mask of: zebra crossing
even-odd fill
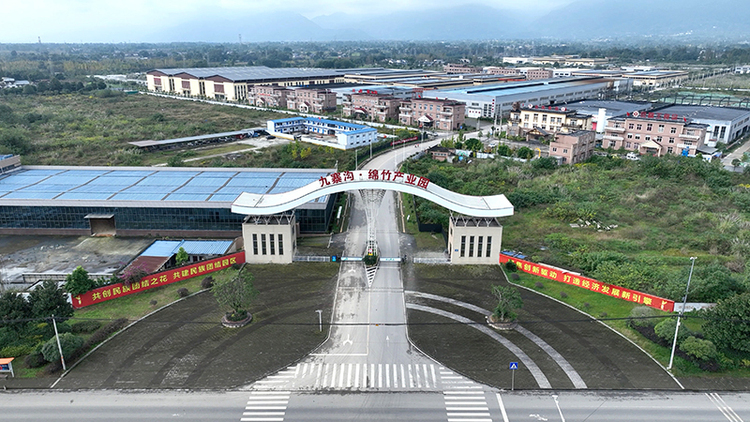
[[[376,391],[441,391],[446,388],[473,388],[482,389],[479,385],[436,364],[425,363],[313,363],[308,362],[292,366],[253,384],[252,388],[258,390],[282,390],[286,391],[315,390]]]
[[[490,411],[487,402],[484,390],[482,386],[457,374],[445,368],[440,368],[440,374],[444,385],[445,391],[443,392],[447,418],[447,422],[492,422]]]
[[[283,422],[291,393],[288,391],[253,391],[250,396],[240,421],[243,422]]]

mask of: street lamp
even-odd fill
[[[319,331],[322,332],[322,310],[317,310],[314,312],[318,313],[319,321]]]
[[[690,257],[691,262],[691,266],[685,294],[683,298],[683,304],[678,316],[671,352],[669,363],[667,370],[671,370],[673,363],[674,355],[676,347],[678,333],[680,325],[680,320],[685,310],[686,304],[691,278],[693,271],[695,261],[698,257]]]

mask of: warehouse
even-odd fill
[[[231,204],[242,192],[265,193],[283,193],[306,185],[336,171],[330,169],[177,168],[126,167],[22,166],[0,176],[0,234],[11,234],[133,236],[212,237],[233,238],[241,235],[244,216],[231,213]],[[336,198],[325,195],[294,210],[300,233],[317,233],[327,231]]]

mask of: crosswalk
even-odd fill
[[[448,422],[492,422],[491,416],[488,404],[485,396],[485,392],[482,386],[457,374],[445,368],[441,368],[440,373],[445,389],[443,393],[447,418]]]
[[[438,374],[442,367],[433,364],[421,363],[377,363],[302,363],[290,367],[255,383],[253,388],[271,390],[336,390],[359,391],[382,391],[405,390],[436,391],[442,388],[442,380]]]
[[[291,393],[288,391],[253,391],[250,396],[240,421],[243,422],[283,422]]]

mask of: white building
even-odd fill
[[[293,140],[298,140],[319,145],[345,150],[365,146],[377,142],[377,129],[367,126],[319,118],[313,117],[294,117],[267,121],[267,132],[271,135]]]
[[[731,144],[739,139],[750,131],[750,109],[730,107],[722,107],[703,105],[674,105],[658,109],[658,112],[665,113],[674,114],[685,117],[696,123],[708,125],[707,132],[707,139],[703,140],[708,147],[715,147],[718,142],[726,144]]]
[[[735,73],[738,74],[743,74],[750,73],[750,65],[742,65],[744,66],[739,66],[735,67]]]
[[[495,218],[453,216],[450,220],[448,241],[450,260],[451,264],[497,264],[501,250],[502,236],[502,227]]]

